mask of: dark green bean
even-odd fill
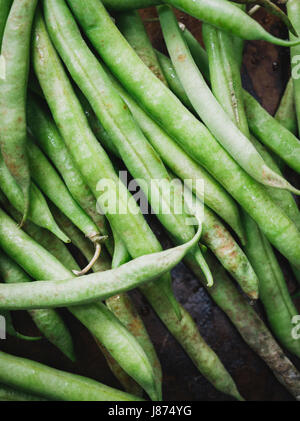
[[[5,318],[5,333],[7,333],[11,336],[15,337],[15,338],[27,341],[37,341],[42,339],[42,337],[33,337],[25,335],[22,334],[15,329],[12,318],[11,314],[9,311],[3,310],[4,311],[0,311],[0,316]]]

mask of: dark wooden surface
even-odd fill
[[[210,345],[217,353],[235,380],[243,396],[248,400],[289,401],[291,397],[275,378],[264,362],[257,357],[242,340],[227,318],[211,300],[190,271],[181,263],[173,272],[174,286],[177,297],[195,319],[202,334]],[[162,325],[144,298],[134,291],[132,295],[143,317],[154,343],[162,364],[164,375],[163,391],[165,400],[219,401],[231,399],[215,390],[197,370],[181,348]],[[88,376],[111,386],[119,388],[118,382],[112,375],[105,361],[91,336],[81,324],[66,311],[61,312],[72,333],[78,359],[76,364],[72,364],[64,356],[45,340],[35,343],[28,343],[11,338],[5,341],[0,341],[0,348],[4,351],[17,355],[30,358],[57,368]],[[264,42],[247,42],[245,48],[243,70],[243,80],[245,85],[261,102],[269,112],[274,113],[277,107],[289,74],[289,60],[288,49],[279,48]],[[143,19],[151,19],[145,24],[156,48],[165,51],[161,33],[157,22],[150,20],[156,17],[154,9],[142,11]],[[286,30],[279,21],[260,10],[255,16],[269,31],[279,36],[286,37]],[[38,334],[29,317],[25,312],[14,313],[15,324],[23,334]],[[179,12],[178,16],[200,41],[201,39],[201,26],[198,21]],[[284,260],[281,259],[290,291],[295,291],[296,284]],[[165,244],[169,245],[161,228],[156,221],[152,220],[156,232]],[[257,310],[265,318],[262,307],[258,303]],[[299,367],[299,360],[291,358]]]

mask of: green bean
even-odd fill
[[[295,341],[291,334],[291,318],[298,313],[290,298],[284,278],[270,244],[261,232],[255,222],[244,212],[244,219],[247,235],[246,252],[259,278],[259,291],[272,328],[283,344],[292,352],[299,356],[300,343]],[[211,42],[208,53],[213,91],[216,97],[243,132],[250,138],[246,115],[243,106],[243,97],[238,55],[240,51],[235,50],[232,40],[225,34],[208,26],[204,28],[206,35]],[[276,166],[267,152],[261,148],[259,142],[253,137],[254,144],[267,160],[277,170]],[[282,206],[287,209],[290,202],[295,207],[294,211],[299,222],[300,215],[292,196],[287,198],[287,203]],[[283,196],[279,195],[277,199],[285,200]],[[273,189],[269,188],[271,197]],[[223,54],[224,49],[228,54]]]
[[[160,363],[147,331],[141,318],[134,306],[134,305],[128,294],[120,294],[105,301],[108,307],[121,322],[134,336],[143,348],[149,359],[153,368],[160,397],[161,395],[161,385],[162,375]],[[68,219],[60,212],[55,212],[56,219],[60,225],[64,227],[71,239],[73,244],[81,251],[88,261],[92,258],[93,252],[91,245]],[[98,272],[111,269],[111,263],[108,256],[101,255],[101,259],[99,259],[93,267],[93,272]],[[111,358],[107,362],[112,363]],[[121,377],[124,378],[124,372]]]
[[[109,221],[116,240],[120,236],[130,255],[136,257],[146,254],[161,251],[161,246],[142,215],[138,206],[133,198],[116,174],[112,164],[105,152],[91,131],[85,116],[62,66],[49,38],[42,18],[37,14],[35,26],[34,46],[33,56],[35,70],[52,113],[64,139],[78,167],[97,200],[99,207],[106,215]],[[169,273],[163,276],[165,282],[160,284],[161,291],[168,296],[169,301],[175,311],[179,314],[177,302],[171,289],[171,278]],[[122,257],[124,257],[124,251],[123,244],[119,242],[117,246],[122,247]],[[104,192],[109,186],[109,200]],[[88,158],[90,165],[85,165]],[[52,90],[55,84],[56,89]]]
[[[69,219],[56,208],[54,212],[57,220],[64,226],[65,231],[69,233],[72,242],[82,253],[88,261],[90,261],[94,253],[92,245],[72,223]],[[117,362],[110,354],[102,343],[95,337],[94,338],[101,351],[104,355],[109,366],[116,377],[125,388],[126,392],[139,396],[143,393],[141,388],[120,366]],[[64,250],[71,256],[62,243],[60,243],[60,249],[57,253],[57,247],[53,248],[54,242],[50,241],[44,247],[49,251],[68,268],[71,269],[77,265],[72,262],[68,265],[65,264]],[[93,265],[93,271],[95,272],[107,270],[111,268],[111,264],[108,256],[102,251],[100,259]]]
[[[42,339],[42,337],[33,337],[21,334],[15,328],[12,319],[11,313],[5,310],[0,312],[0,316],[5,318],[5,333],[7,333],[11,336],[15,337],[15,338],[27,341],[37,341]]]
[[[27,112],[28,124],[35,139],[46,155],[48,156],[59,172],[73,197],[81,207],[93,220],[99,229],[102,235],[109,235],[109,231],[104,216],[97,213],[97,207],[95,198],[83,179],[63,141],[53,121],[47,113],[44,104],[35,97],[30,94],[27,104]],[[112,242],[106,242],[112,252],[113,247]]]
[[[26,115],[25,111],[27,82],[29,65],[29,52],[32,22],[35,10],[37,4],[37,0],[14,0],[6,24],[2,42],[1,54],[3,65],[3,71],[0,80],[0,124],[1,128],[0,137],[0,143],[2,155],[9,170],[22,190],[24,198],[24,213],[23,218],[26,219],[29,208],[30,190],[30,174],[26,151]]]
[[[101,242],[107,238],[102,236],[101,236],[98,227],[93,221],[82,209],[73,198],[64,183],[59,176],[46,157],[33,141],[28,139],[28,143],[27,147],[28,155],[32,177],[41,189],[48,197],[51,201],[57,205],[74,223],[95,245],[95,251],[93,259],[89,263],[86,268],[76,274],[80,275],[87,273],[99,256],[101,249]]]
[[[18,388],[27,392],[39,395],[51,400],[80,401],[139,401],[142,399],[102,384],[94,380],[77,375],[58,370],[36,362],[7,354],[1,351],[0,354],[0,381],[8,386]]]
[[[43,309],[28,311],[35,324],[43,335],[54,345],[64,353],[69,358],[74,362],[76,359],[71,336],[67,327],[57,311],[50,309],[43,310]],[[20,266],[10,259],[7,255],[0,251],[0,273],[2,278],[5,283],[15,283],[30,282],[32,281],[26,274]]]
[[[1,0],[0,3],[0,44],[1,46],[4,31],[7,19],[13,0]]]
[[[250,177],[230,158],[202,124],[191,114],[184,107],[179,101],[146,67],[124,40],[101,5],[97,0],[86,0],[82,9],[82,3],[74,0],[68,0],[74,13],[77,17],[89,39],[113,72],[126,87],[128,91],[132,93],[145,108],[168,132],[184,149],[214,175],[217,179],[246,210],[260,226],[271,243],[294,264],[299,267],[300,255],[300,234],[296,227],[274,203],[262,187]]]
[[[121,209],[125,209],[120,218],[119,213],[107,214],[111,225],[122,238],[131,255],[141,255],[161,248],[145,221],[141,216],[135,202],[130,202],[130,197],[123,183],[116,177],[112,165],[97,141],[92,135],[76,99],[55,52],[49,40],[42,20],[37,15],[34,40],[34,67],[55,120],[63,135],[65,142],[70,144],[70,149],[81,171],[94,194],[98,199],[99,193],[97,186],[100,178],[105,178],[114,182],[110,184],[110,193],[117,203],[121,203]],[[196,362],[198,368],[202,366],[205,356],[200,352],[202,347],[202,339],[199,335],[196,325],[184,311],[176,300],[171,289],[171,279],[169,275],[150,285],[146,294],[152,306],[171,332],[182,345],[186,351]],[[164,308],[158,307],[149,294],[159,294],[164,303]],[[231,378],[223,368],[218,374],[223,378],[227,378],[227,383],[233,384]],[[187,332],[185,325],[188,321],[190,328]],[[208,379],[214,382],[213,372]],[[92,157],[87,167],[85,160]],[[184,323],[175,323],[180,321],[184,316]],[[129,201],[130,207],[124,206]],[[229,391],[235,390],[233,385]],[[137,213],[132,217],[133,211]],[[205,354],[208,349],[204,347]],[[166,318],[166,313],[171,315]],[[182,335],[186,338],[183,342]],[[198,352],[194,354],[197,347]]]
[[[239,246],[229,232],[209,208],[204,207],[204,211],[203,230],[201,239],[204,243],[215,255],[224,267],[240,285],[243,290],[253,299],[258,299],[258,281],[257,276],[247,258]],[[187,187],[184,190],[184,198],[191,213],[195,215],[202,210],[203,205],[193,194]]]
[[[117,16],[116,23],[119,29],[136,52],[145,64],[161,81],[167,85],[167,82],[165,78],[151,43],[149,39],[141,18],[137,11],[133,11],[131,12],[123,13]]]
[[[125,0],[127,1],[121,0],[103,0],[103,2],[109,9],[117,11],[122,11],[133,10],[142,8],[146,8],[161,3],[161,0]]]
[[[254,221],[249,218],[245,218],[245,225],[247,233],[247,244],[245,248],[247,254],[260,280],[260,296],[267,314],[270,325],[282,345],[295,355],[300,356],[300,340],[294,339],[291,333],[292,323],[293,318],[298,312],[291,299],[289,293],[283,274],[270,245],[258,228]]]
[[[49,230],[64,242],[68,242],[70,241],[67,236],[63,233],[57,225],[51,213],[47,203],[43,195],[34,183],[31,183],[30,190],[30,205],[28,215],[28,219],[34,222],[38,225]],[[1,190],[18,211],[24,214],[25,207],[24,202],[24,198],[21,190],[7,168],[5,163],[0,154],[0,180]]]
[[[287,46],[291,46],[290,42],[276,38],[264,30],[264,28],[251,18],[244,12],[230,2],[222,0],[203,0],[199,1],[187,0],[163,0],[159,2],[154,0],[150,4],[148,0],[131,0],[126,2],[118,0],[104,0],[103,2],[107,7],[111,7],[116,10],[121,9],[125,9],[134,6],[135,9],[145,7],[159,3],[167,3],[174,7],[187,13],[200,20],[211,24],[244,39],[251,40],[263,40],[271,42],[278,45]]]
[[[210,264],[214,269],[215,282],[213,287],[206,290],[216,303],[227,315],[239,332],[244,340],[265,362],[273,372],[276,377],[290,392],[296,399],[300,400],[300,374],[290,360],[286,357],[268,329],[252,307],[239,292],[234,286],[223,268],[208,251],[206,256]],[[190,259],[184,259],[188,265],[203,283],[203,276]]]
[[[175,192],[170,182],[169,176],[160,158],[148,142],[134,121],[130,112],[112,86],[108,77],[85,44],[75,23],[71,24],[70,11],[59,2],[46,3],[45,12],[47,26],[58,51],[64,60],[72,76],[77,82],[80,88],[84,92],[98,117],[109,134],[112,141],[118,149],[122,159],[135,179],[140,181],[140,185],[160,221],[168,231],[177,244],[182,244],[194,237],[195,230],[188,223],[188,215],[184,213],[183,196]],[[211,273],[204,260],[199,249],[194,249],[195,256],[207,277],[208,284],[212,285],[213,281]],[[86,63],[93,78],[88,76],[84,69],[79,69],[79,62]],[[182,208],[182,212],[175,211]],[[147,57],[149,62],[152,57]],[[76,50],[76,55],[72,54]]]
[[[172,61],[185,90],[194,108],[212,133],[227,151],[244,170],[260,183],[290,190],[296,192],[289,184],[270,169],[268,167],[249,140],[236,126],[224,111],[222,107],[216,100],[205,81],[194,61],[182,37],[175,15],[169,6],[159,6],[158,11],[164,37]]]
[[[290,167],[299,173],[300,173],[300,144],[299,139],[277,121],[249,94],[245,90],[244,95],[244,102],[250,129],[256,137],[275,153]]]
[[[95,136],[100,142],[104,147],[106,151],[110,152],[114,155],[119,158],[120,156],[118,150],[115,146],[110,137],[100,122],[86,98],[79,89],[76,93],[79,100],[81,104],[90,126]]]
[[[164,272],[175,266],[199,239],[201,232],[200,228],[194,238],[189,242],[173,249],[140,257],[116,269],[75,278],[70,283],[66,280],[36,282],[20,284],[1,285],[1,299],[0,308],[4,309],[20,309],[43,308],[60,307],[70,304],[83,304],[98,300],[103,300],[124,291],[131,289],[144,282],[154,279]],[[61,279],[63,266],[40,246],[32,240],[22,231],[17,229],[17,225],[0,209],[1,223],[0,227],[1,231],[0,244],[4,251],[30,274],[35,279],[45,278],[45,269],[48,268],[48,278]],[[33,258],[29,261],[28,257],[33,255],[34,249],[40,262],[40,268]],[[27,291],[28,297],[23,296],[24,302],[22,306],[22,289]],[[70,272],[65,269],[65,278],[71,279]],[[45,261],[52,259],[53,265],[45,265]],[[53,293],[51,297],[47,296],[47,288]],[[12,308],[9,303],[10,299],[15,302]],[[11,291],[10,297],[3,291]],[[13,291],[19,291],[14,297]],[[41,300],[39,300],[39,292],[41,292]],[[32,294],[33,301],[29,302]],[[24,248],[27,243],[28,249]],[[42,264],[46,266],[44,270]]]
[[[0,401],[46,401],[46,399],[38,397],[38,396],[31,395],[22,391],[0,384]]]
[[[176,73],[176,71],[172,65],[170,67],[170,61],[166,57],[166,56],[159,51],[155,50],[156,55],[168,85],[170,88],[188,109],[193,110],[193,107],[181,84]]]
[[[144,256],[117,269],[91,275],[84,277],[72,278],[72,273],[63,266],[57,259],[36,243],[16,226],[5,213],[1,211],[2,221],[0,231],[0,246],[21,266],[35,279],[50,279],[54,281],[39,281],[30,283],[30,289],[26,283],[15,285],[0,285],[0,287],[13,288],[21,293],[23,303],[16,303],[18,308],[29,309],[59,307],[70,305],[69,309],[108,350],[124,370],[140,384],[154,400],[159,398],[157,391],[152,367],[143,349],[136,340],[118,320],[104,305],[96,303],[88,306],[75,306],[75,304],[84,304],[105,299],[133,288],[142,283],[158,277],[170,269],[182,259],[186,252],[195,245],[199,238],[200,232],[198,232],[193,241],[181,247],[152,255]],[[1,306],[7,307],[2,298],[8,299],[10,294],[5,291],[1,297]],[[12,290],[10,298],[14,300],[17,296]],[[76,287],[75,283],[81,280],[82,284]],[[20,291],[27,288],[27,293]]]
[[[167,166],[171,168],[174,173],[183,180],[192,180],[192,188],[195,195],[224,219],[234,230],[240,238],[244,243],[244,237],[243,228],[240,219],[239,211],[235,203],[222,187],[197,163],[187,154],[177,144],[162,128],[146,114],[114,78],[112,79],[116,88],[130,110],[149,141]],[[203,191],[197,180],[203,180],[205,191]]]
[[[275,119],[283,126],[295,135],[298,133],[297,120],[294,98],[294,93],[293,80],[291,77],[288,82],[284,93],[281,99],[281,101],[275,115]]]

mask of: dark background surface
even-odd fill
[[[217,353],[235,380],[241,393],[248,400],[271,401],[287,401],[292,399],[288,392],[280,385],[264,362],[254,354],[244,342],[226,317],[211,300],[190,271],[181,263],[173,272],[174,286],[177,297],[197,322],[201,333],[210,345]],[[162,364],[164,376],[163,391],[165,400],[215,401],[232,399],[216,391],[197,370],[181,348],[162,325],[146,301],[135,290],[132,295],[146,324]],[[114,387],[121,388],[118,382],[112,375],[102,355],[90,334],[69,312],[62,310],[62,314],[73,335],[77,357],[77,363],[73,364],[45,340],[34,343],[26,342],[11,338],[5,341],[0,341],[0,347],[3,351],[38,361],[57,368],[87,376]],[[245,87],[260,100],[263,105],[269,112],[274,113],[277,107],[290,73],[288,49],[278,47],[262,42],[247,42],[244,50],[243,78]],[[156,17],[155,10],[149,9],[141,12],[155,47],[166,52],[158,22],[151,20]],[[275,18],[260,10],[254,16],[264,27],[277,36],[286,37],[287,33],[283,25]],[[16,327],[24,334],[38,334],[26,312],[15,312],[14,317]],[[179,12],[178,17],[192,32],[201,41],[201,24],[194,19]],[[296,290],[296,285],[285,261],[281,259],[291,293]],[[163,231],[157,222],[153,220],[154,229],[166,246],[170,245]],[[265,315],[261,306],[257,303],[256,308],[264,319]],[[291,357],[294,363],[300,368],[299,360]],[[292,173],[286,176],[293,178]],[[297,304],[300,311],[300,300]],[[78,254],[79,260],[84,259]]]

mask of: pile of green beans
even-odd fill
[[[245,400],[219,357],[204,339],[195,322],[173,293],[171,270],[181,262],[190,268],[206,292],[227,316],[248,346],[265,362],[277,379],[296,400],[300,400],[300,373],[281,347],[300,359],[300,340],[291,333],[298,311],[290,295],[284,274],[274,248],[287,259],[296,280],[300,281],[300,213],[295,197],[300,191],[285,175],[297,183],[300,171],[300,85],[296,74],[300,45],[300,0],[287,0],[286,12],[267,0],[259,0],[258,4],[283,22],[289,32],[289,40],[280,39],[265,30],[248,10],[250,0],[75,0],[0,0],[0,316],[5,318],[7,334],[34,347],[43,336],[73,363],[77,364],[72,335],[59,310],[64,307],[88,330],[124,392],[89,379],[0,351],[0,401],[143,401],[144,394],[153,401],[163,401],[164,361],[160,361],[152,340],[129,292],[138,289],[202,375],[219,391],[237,400]],[[273,118],[250,93],[243,89],[241,72],[245,40],[261,40],[291,49],[292,73]],[[154,48],[138,10],[156,5],[157,18],[170,58]],[[14,311],[27,311],[42,336],[24,336],[14,324]],[[177,21],[175,8],[201,21],[204,49],[184,25]],[[154,214],[173,246],[165,251],[145,216],[146,212]],[[259,299],[264,308],[268,326],[264,323],[251,304]],[[127,187],[122,170],[131,176]],[[131,192],[131,182],[136,188],[137,195]]]

